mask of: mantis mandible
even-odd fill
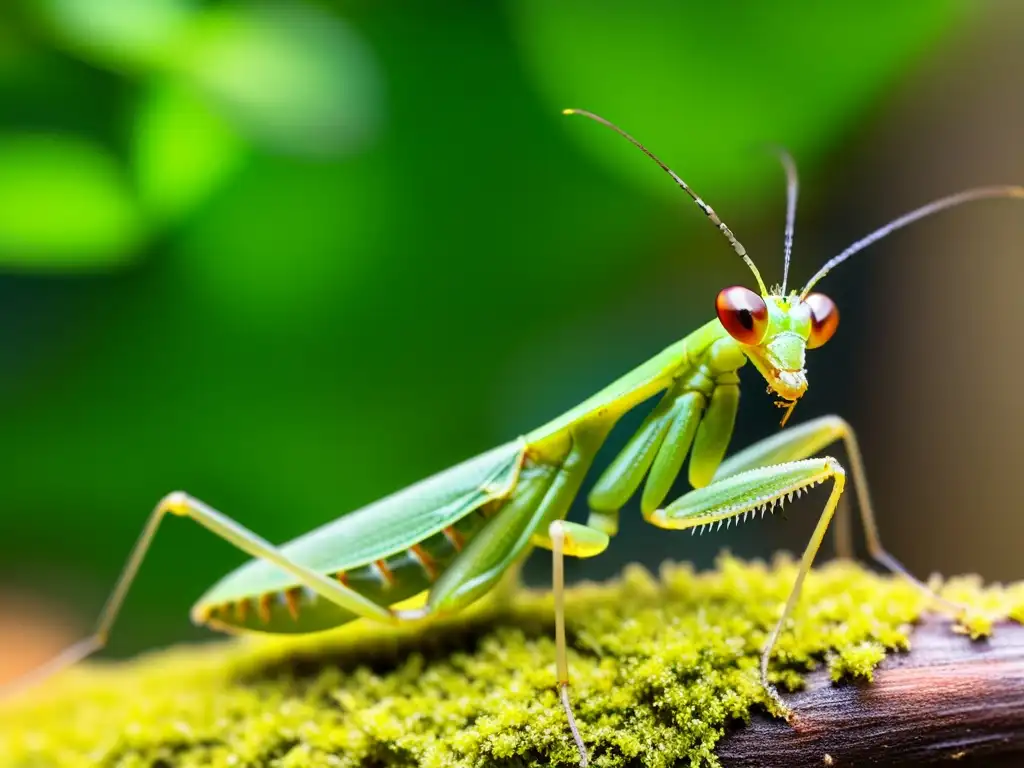
[[[715,528],[773,509],[812,486],[831,481],[831,492],[803,555],[791,592],[763,647],[759,677],[768,694],[786,710],[767,676],[772,649],[795,604],[845,487],[847,472],[834,457],[815,457],[831,443],[844,442],[870,556],[935,599],[945,603],[884,550],[879,537],[856,436],[845,420],[830,415],[784,430],[724,460],[738,410],[739,369],[750,360],[784,408],[783,426],[808,385],[804,353],[826,344],[836,331],[839,315],[832,300],[811,290],[836,266],[889,233],[933,213],[982,198],[1024,198],[1024,186],[992,186],[972,189],[933,201],[898,218],[856,242],[825,263],[800,291],[786,292],[798,186],[793,159],[780,152],[788,183],[782,286],[770,291],[745,249],[717,214],[674,172],[632,136],[600,116],[581,110],[564,110],[598,122],[619,133],[657,163],[706,215],[752,272],[760,294],[736,285],[717,293],[715,318],[570,410],[529,433],[340,518],[278,547],[206,504],[180,491],[164,497],[152,512],[100,616],[94,632],[18,683],[20,687],[70,665],[102,648],[162,519],[168,514],[190,518],[254,559],[217,582],[192,608],[192,621],[220,630],[307,634],[363,618],[386,623],[412,622],[461,610],[485,594],[536,545],[553,551],[557,690],[584,767],[589,758],[570,703],[564,616],[563,557],[591,557],[603,552],[617,531],[619,511],[643,484],[639,507],[646,522],[673,530]],[[590,514],[586,525],[564,520],[603,442],[622,415],[661,392],[661,399],[589,491]],[[688,454],[691,491],[667,504],[663,504]],[[396,605],[426,591],[423,607],[406,609]],[[840,555],[850,556],[849,538],[838,537]]]

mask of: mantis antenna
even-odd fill
[[[774,147],[775,151],[784,168],[787,184],[787,203],[784,242],[784,269],[781,290],[781,295],[785,297],[793,242],[795,222],[795,216],[799,184],[796,166],[792,157],[784,148]]]
[[[894,220],[850,245],[838,255],[828,260],[808,282],[801,292],[800,299],[804,300],[813,287],[836,266],[873,243],[883,238],[894,231],[922,218],[969,201],[991,198],[1024,198],[1024,186],[989,186],[971,189],[935,200]]]
[[[760,274],[746,250],[723,221],[718,216],[712,207],[702,200],[683,180],[641,143],[625,131],[609,121],[593,113],[584,110],[574,109],[563,109],[563,115],[579,115],[589,118],[610,128],[620,134],[643,152],[670,176],[677,184],[698,206],[727,239],[734,250],[743,260],[754,274],[763,296],[768,296],[768,291]]]

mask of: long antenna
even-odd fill
[[[894,220],[850,245],[839,254],[826,262],[808,282],[800,294],[801,301],[805,298],[813,287],[836,266],[863,249],[893,232],[917,220],[941,211],[970,201],[991,198],[1024,198],[1024,187],[1007,185],[983,187],[971,189],[935,200]]]
[[[574,109],[563,109],[563,115],[579,115],[589,118],[610,128],[618,133],[629,141],[642,151],[669,175],[683,191],[687,193],[703,212],[727,239],[734,250],[744,261],[753,273],[764,296],[769,294],[759,272],[744,247],[736,238],[732,232],[709,205],[693,192],[687,184],[664,163],[642,144],[622,129],[605,119],[593,113],[584,110]]]
[[[793,242],[795,222],[795,216],[799,185],[798,175],[795,163],[791,155],[782,146],[773,148],[782,164],[786,175],[787,187],[787,204],[784,240],[784,269],[781,290],[781,295],[785,296]]]

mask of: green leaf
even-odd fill
[[[134,116],[134,157],[139,193],[148,212],[156,219],[165,222],[183,217],[200,205],[236,171],[246,154],[245,144],[231,125],[204,100],[183,84],[160,82],[145,93]]]
[[[113,157],[98,146],[74,137],[56,135],[0,134],[0,266],[37,269],[105,269],[123,264],[136,257],[144,226],[121,171]]]

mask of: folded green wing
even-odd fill
[[[453,524],[512,486],[524,447],[522,441],[513,441],[432,476],[383,499],[345,515],[282,546],[282,551],[295,562],[322,573],[345,571],[398,553]],[[286,589],[297,584],[295,578],[271,564],[260,560],[252,560],[227,576],[202,598],[203,603],[218,603],[258,594]]]

